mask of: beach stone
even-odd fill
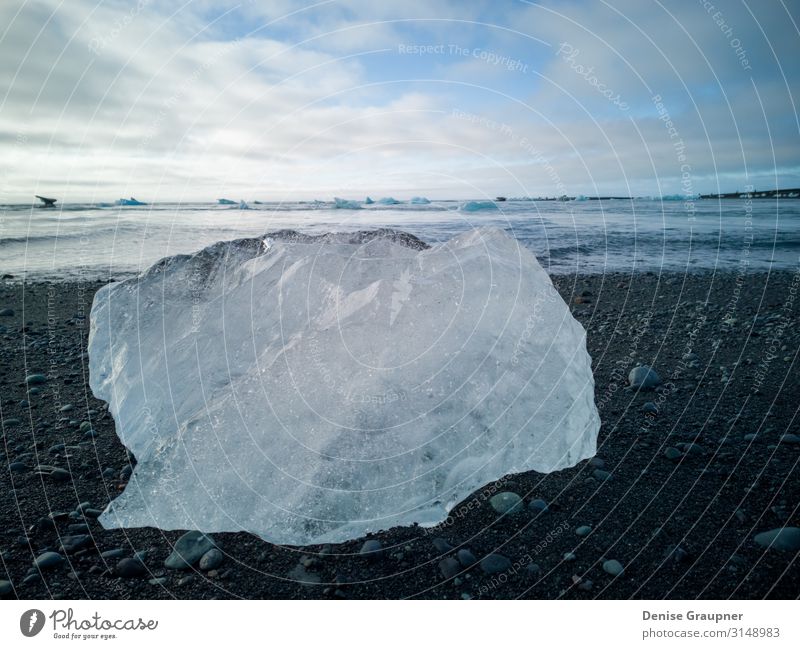
[[[92,540],[90,536],[86,534],[79,534],[75,535],[67,535],[61,537],[61,550],[66,553],[69,554],[88,546]]]
[[[754,537],[756,543],[765,548],[790,552],[795,552],[800,551],[800,528],[796,527],[783,527],[760,533]]]
[[[518,494],[511,492],[503,492],[498,494],[497,494],[490,499],[490,504],[495,511],[500,514],[513,514],[522,511],[523,507],[523,503],[522,499]]]
[[[463,567],[467,568],[472,566],[477,563],[477,559],[472,552],[468,549],[463,548],[459,550],[456,555],[458,560]]]
[[[48,475],[56,482],[62,483],[70,480],[71,474],[66,470],[60,468],[56,468]]]
[[[65,561],[63,556],[59,553],[50,551],[42,554],[37,557],[34,562],[34,567],[43,570],[53,569],[61,566]]]
[[[118,563],[116,567],[116,574],[121,577],[128,578],[141,576],[146,573],[146,568],[140,559],[136,558],[123,558]]]
[[[512,566],[511,561],[506,557],[502,555],[493,553],[486,556],[480,562],[480,566],[483,571],[488,574],[493,574],[503,572],[509,570]]]
[[[584,537],[588,535],[592,531],[592,527],[588,525],[583,525],[576,528],[575,533],[580,537]]]
[[[222,564],[224,557],[223,553],[218,548],[213,548],[202,556],[199,562],[199,566],[200,570],[207,571],[218,568]]]
[[[370,539],[365,541],[358,554],[372,558],[378,558],[382,552],[382,543],[376,539]]]
[[[641,408],[641,411],[647,414],[656,414],[660,411],[654,402],[645,402]]]
[[[172,552],[165,561],[165,567],[177,570],[185,570],[190,568],[198,562],[204,554],[217,545],[211,537],[198,531],[190,531],[181,536],[176,543]]]
[[[607,573],[613,576],[621,576],[624,572],[624,568],[620,562],[616,560],[608,560],[603,563],[603,570]]]
[[[665,449],[664,454],[665,457],[670,460],[673,461],[677,460],[681,458],[683,454],[680,450],[674,447],[669,447]]]
[[[9,464],[9,469],[11,473],[21,473],[27,470],[27,465],[22,462],[13,462]]]
[[[30,386],[39,385],[46,383],[47,378],[44,374],[40,374],[32,374],[27,376],[25,380],[26,384]]]
[[[73,404],[65,404],[65,405],[60,408],[59,407],[59,412],[69,412],[75,409],[75,408]]]
[[[529,507],[532,511],[539,513],[544,513],[549,511],[548,504],[544,500],[540,499],[535,499],[530,502]]]
[[[11,582],[6,580],[0,580],[0,597],[12,594],[13,592],[13,586]]]
[[[781,443],[789,443],[796,444],[800,443],[800,436],[794,434],[788,433],[781,436]]]
[[[438,567],[442,575],[446,579],[451,579],[461,572],[462,567],[458,560],[451,557],[447,557],[439,562]]]
[[[148,583],[152,585],[163,585],[167,583],[169,578],[165,577],[159,577],[157,578],[153,578],[148,580]]]
[[[15,313],[13,309],[9,308],[3,308],[0,312],[0,317],[10,317],[14,316]]]
[[[100,554],[101,558],[106,559],[111,559],[120,558],[125,555],[125,550],[121,548],[115,548],[103,552]]]
[[[662,384],[662,381],[657,372],[653,368],[643,365],[632,369],[629,374],[628,378],[630,386],[637,389],[650,390]]]
[[[598,457],[592,457],[588,462],[589,466],[601,469],[605,467],[605,461]]]
[[[607,481],[613,478],[610,472],[600,469],[598,469],[593,472],[593,477],[597,480],[601,482]]]
[[[432,540],[432,543],[437,552],[444,554],[450,552],[454,549],[451,543],[445,539],[441,537],[437,537]]]

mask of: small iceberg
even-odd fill
[[[361,209],[361,205],[357,202],[336,197],[334,199],[334,208],[339,209]]]
[[[417,196],[410,198],[410,203],[413,204],[430,204],[431,201],[425,197]]]
[[[512,473],[558,471],[594,456],[600,422],[586,334],[531,251],[500,229],[473,229],[431,247],[407,232],[380,230],[310,236],[287,230],[215,244],[195,254],[166,258],[136,278],[104,285],[94,296],[88,351],[90,387],[96,397],[107,401],[120,439],[137,461],[129,483],[98,519],[105,528],[152,527],[208,533],[246,531],[277,544],[301,546],[345,541],[397,526],[433,526],[447,520],[450,509],[478,490]]]
[[[219,205],[234,205],[237,203],[234,201],[229,199],[223,198],[218,199],[218,201]]]
[[[468,212],[472,212],[488,210],[495,210],[499,209],[495,202],[491,201],[468,201],[460,205],[459,211]]]
[[[375,201],[368,196],[367,195],[365,202],[366,205],[374,204]]]
[[[384,205],[392,205],[399,204],[402,202],[390,197],[384,197],[380,199],[379,198],[378,203]]]
[[[240,210],[249,210],[251,209],[248,205],[244,200],[240,200],[239,207]]]
[[[142,206],[147,204],[142,202],[141,202],[136,199],[132,197],[128,199],[122,198],[116,201],[116,205],[121,206]]]

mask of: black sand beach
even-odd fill
[[[181,533],[151,529],[105,530],[93,519],[125,486],[129,461],[104,405],[89,392],[86,350],[92,295],[100,285],[21,283],[12,278],[0,284],[0,413],[2,420],[0,463],[0,589],[7,598],[655,598],[797,598],[800,594],[800,568],[796,551],[763,548],[753,540],[756,534],[786,525],[799,526],[800,491],[797,354],[800,347],[800,273],[763,274],[635,275],[556,277],[554,281],[585,328],[594,365],[596,400],[603,421],[596,458],[559,473],[511,475],[477,492],[453,510],[451,520],[436,529],[402,528],[375,534],[381,552],[359,555],[365,539],[333,546],[302,548],[277,547],[245,533],[214,535],[225,557],[215,569],[169,570],[163,564]],[[665,381],[656,392],[634,392],[626,387],[628,372],[638,364],[652,365]],[[498,492],[514,492],[526,501],[522,512],[500,516],[489,503]],[[52,567],[32,568],[35,559],[47,551],[58,552]],[[539,498],[547,504],[546,512],[528,506]],[[32,385],[25,384],[31,374],[46,375]]]

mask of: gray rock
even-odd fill
[[[71,474],[66,470],[59,468],[54,468],[50,474],[50,478],[56,482],[62,483],[71,480]]]
[[[540,499],[535,499],[530,502],[529,507],[530,510],[537,513],[544,513],[549,511],[548,504],[544,500]]]
[[[620,562],[612,559],[613,560],[608,560],[603,563],[603,570],[609,574],[616,577],[622,575],[624,572],[624,568]]]
[[[490,504],[495,511],[500,514],[513,514],[522,511],[524,505],[522,499],[518,494],[511,492],[503,492],[497,494],[490,499]]]
[[[439,553],[444,554],[450,552],[454,549],[451,543],[442,537],[438,537],[431,540],[434,547]]]
[[[72,404],[66,404],[59,408],[59,412],[69,412],[75,409],[74,405]]]
[[[477,563],[477,559],[472,552],[468,549],[460,549],[457,553],[457,558],[461,565],[466,568],[470,567]]]
[[[593,477],[597,480],[601,482],[607,481],[613,478],[611,473],[601,469],[596,469],[593,473]]]
[[[480,566],[483,571],[488,574],[493,574],[503,572],[509,570],[512,566],[512,562],[506,557],[502,555],[493,553],[486,556],[480,562]]]
[[[438,567],[442,575],[446,579],[450,579],[461,573],[462,567],[458,560],[451,557],[447,557],[439,562]]]
[[[297,564],[287,575],[289,578],[306,586],[311,586],[321,583],[321,578],[318,574],[309,571],[301,564]]]
[[[46,383],[47,379],[46,375],[42,374],[32,374],[27,376],[25,380],[26,384],[30,386],[39,385]]]
[[[9,308],[3,308],[0,312],[0,317],[10,317],[14,316],[15,313],[13,309]]]
[[[583,525],[576,528],[575,532],[577,536],[583,537],[588,536],[592,530],[591,526],[587,525]]]
[[[115,548],[103,552],[100,554],[101,558],[106,559],[111,559],[120,558],[125,555],[125,550],[121,548]]]
[[[783,527],[760,533],[754,537],[755,542],[761,546],[766,548],[790,552],[796,552],[800,550],[800,528],[796,527]]]
[[[376,539],[370,539],[365,541],[358,554],[372,558],[378,558],[382,553],[382,543]]]
[[[630,386],[636,389],[649,390],[661,385],[662,381],[657,372],[653,368],[643,365],[632,369],[629,374],[628,378]]]
[[[61,542],[60,546],[62,551],[68,554],[75,552],[88,546],[91,542],[91,536],[84,534],[77,534],[75,535],[68,535],[62,536],[60,540]]]
[[[781,438],[781,443],[787,443],[796,444],[800,443],[800,436],[790,433],[786,433]]]
[[[645,402],[641,408],[641,411],[647,414],[656,414],[660,411],[657,406],[654,402]]]
[[[121,577],[128,578],[138,577],[143,575],[147,572],[146,568],[140,559],[136,558],[123,558],[118,563],[116,567],[116,574]]]
[[[153,578],[148,580],[148,583],[152,585],[164,585],[169,582],[167,577],[159,577],[157,578]]]
[[[61,566],[65,561],[63,556],[56,552],[46,552],[38,556],[34,562],[34,567],[43,570],[55,569]]]
[[[203,555],[216,546],[215,541],[209,536],[198,531],[190,531],[181,536],[175,544],[173,551],[165,561],[165,567],[170,569],[181,570],[186,570],[197,564]]]
[[[9,469],[11,473],[21,473],[27,470],[27,465],[22,462],[13,462],[9,464]]]
[[[14,590],[11,582],[6,580],[0,580],[0,597],[12,594]]]
[[[223,553],[218,548],[213,548],[202,556],[199,562],[199,566],[200,570],[207,571],[218,568],[222,564],[224,557]]]
[[[596,456],[588,460],[588,463],[590,467],[603,469],[605,466],[605,461],[600,458]]]
[[[680,459],[683,455],[680,450],[674,447],[669,447],[665,449],[664,454],[665,457],[670,460],[673,461]]]

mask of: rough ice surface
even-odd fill
[[[409,202],[412,204],[430,204],[430,200],[425,197],[417,196],[411,198]]]
[[[139,461],[126,488],[99,518],[106,528],[152,526],[213,532],[246,530],[275,543],[298,545],[343,541],[402,524],[434,525],[446,519],[449,509],[481,487],[510,473],[532,470],[551,473],[594,455],[599,424],[584,330],[573,317],[531,252],[499,229],[477,229],[431,247],[409,234],[384,230],[313,237],[286,230],[260,238],[218,243],[196,254],[165,258],[137,278],[107,285],[97,292],[91,313],[90,384],[96,396],[109,402],[119,437]]]
[[[361,205],[356,201],[339,198],[335,196],[334,201],[334,208],[339,209],[350,209],[354,210],[357,209],[361,209]]]
[[[492,201],[470,201],[463,203],[459,206],[459,210],[465,212],[471,212],[489,210],[495,210],[499,209],[496,203]]]

